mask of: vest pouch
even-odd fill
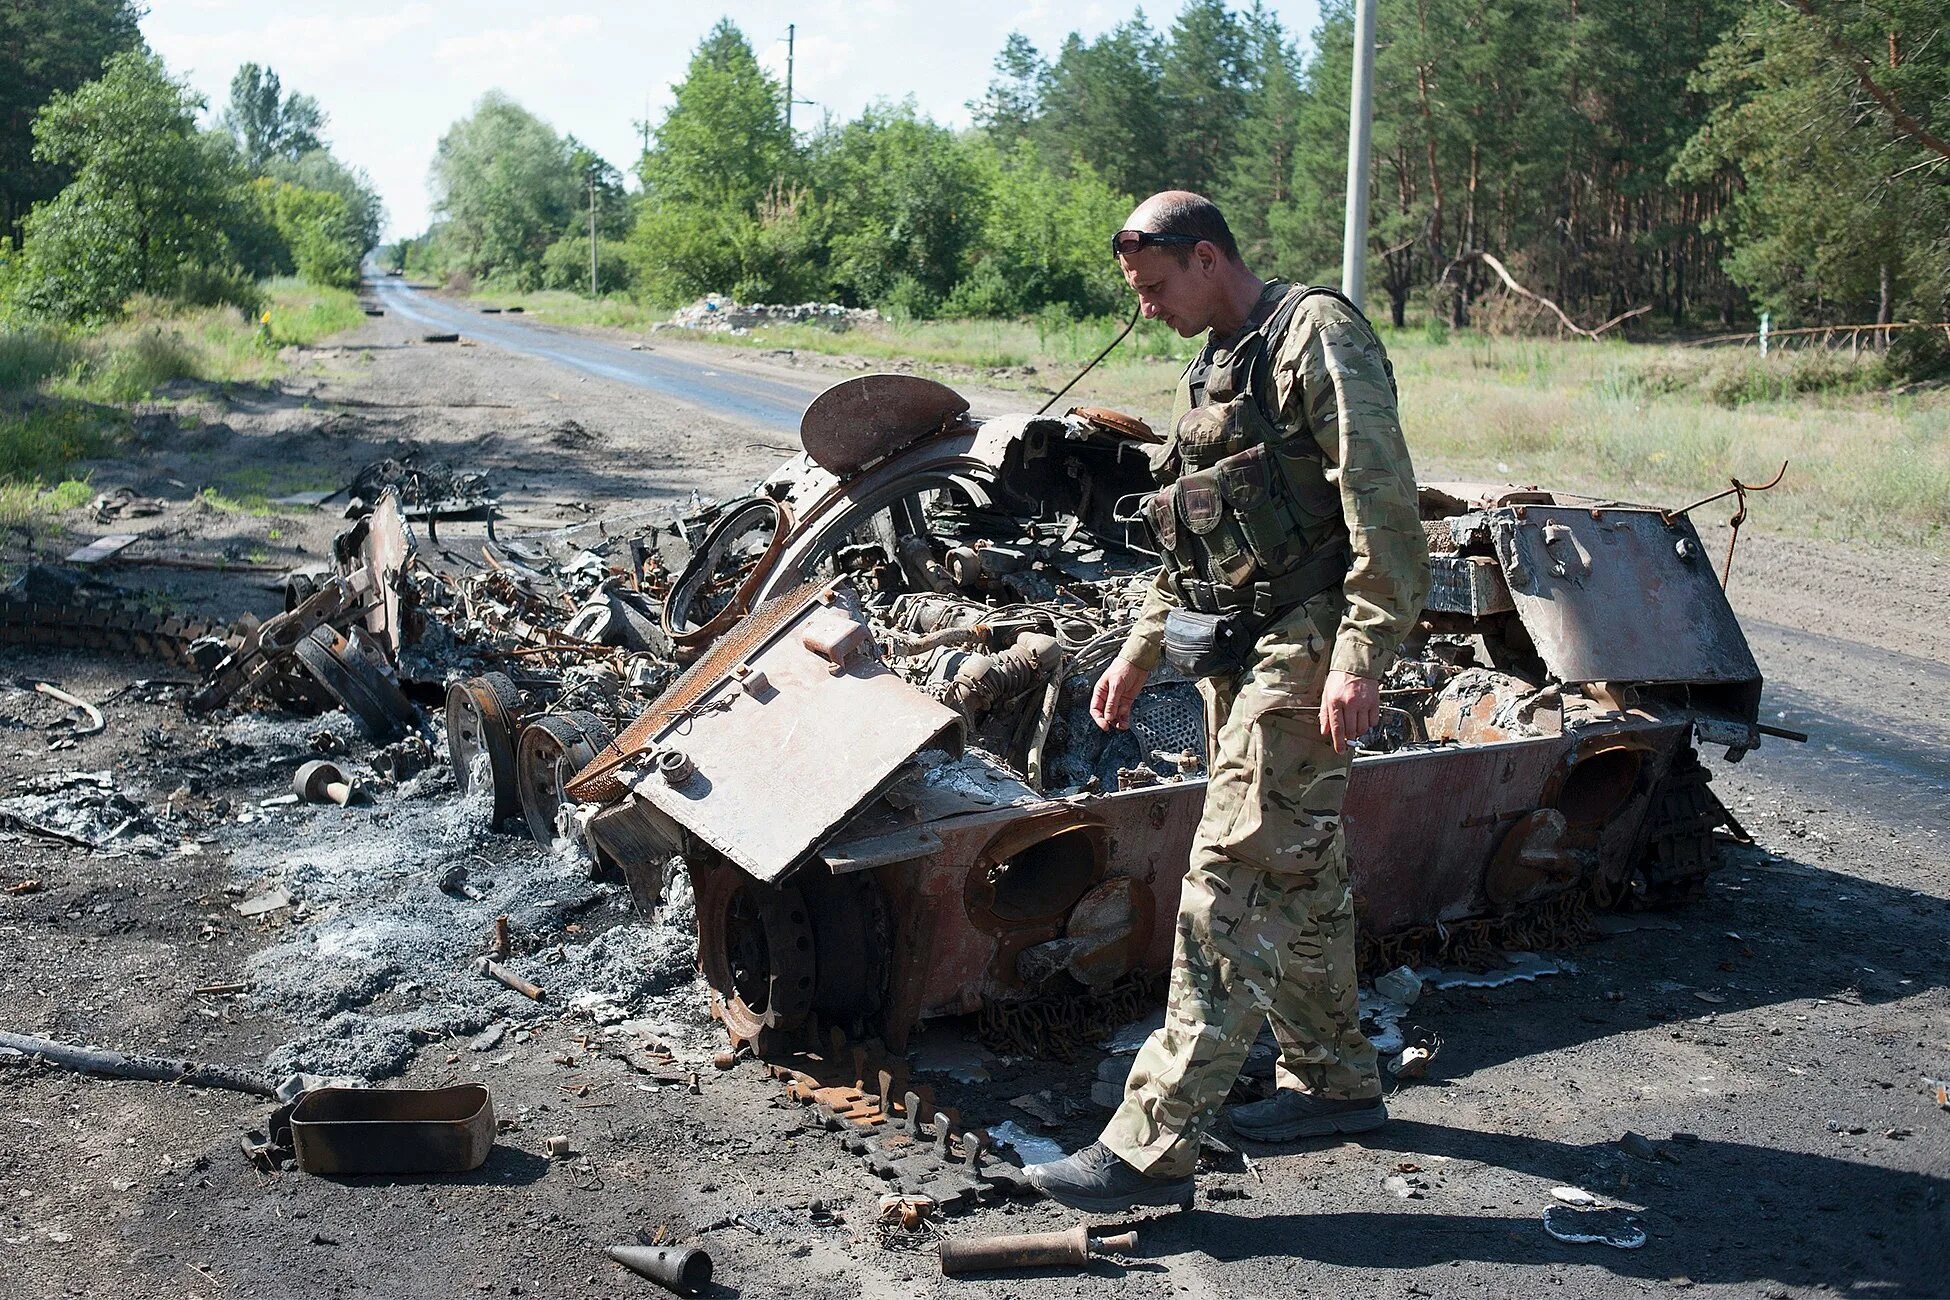
[[[1287,503],[1270,448],[1262,445],[1223,459],[1213,471],[1231,517],[1249,551],[1267,577],[1279,576],[1290,570],[1311,551]]]
[[[1186,540],[1193,549],[1203,549],[1210,564],[1209,578],[1235,586],[1250,582],[1257,566],[1238,529],[1231,522],[1223,493],[1215,469],[1182,475],[1176,486],[1177,503],[1184,525],[1195,536]]]
[[[1180,673],[1191,678],[1229,676],[1243,671],[1256,639],[1256,626],[1251,616],[1243,612],[1205,613],[1179,608],[1168,610],[1163,631],[1163,657]]]
[[[1223,457],[1255,444],[1261,440],[1257,411],[1251,398],[1247,397],[1228,401],[1211,403],[1193,409],[1181,420],[1177,429],[1177,448],[1186,468],[1193,470],[1207,469]]]

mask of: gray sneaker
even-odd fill
[[[1365,1132],[1379,1127],[1388,1117],[1381,1097],[1362,1099],[1328,1099],[1295,1089],[1282,1088],[1266,1100],[1232,1106],[1227,1113],[1233,1129],[1241,1137],[1263,1142],[1283,1142],[1299,1138]]]
[[[1024,1173],[1033,1186],[1061,1204],[1090,1213],[1116,1213],[1138,1206],[1178,1206],[1189,1209],[1196,1185],[1190,1175],[1178,1179],[1152,1177],[1134,1168],[1100,1141],[1061,1160],[1026,1167]]]

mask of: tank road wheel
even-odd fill
[[[514,738],[519,724],[520,696],[511,679],[500,673],[488,673],[481,676],[459,679],[449,687],[445,708],[449,754],[458,787],[464,798],[472,789],[477,759],[486,755],[486,777],[492,788],[491,829],[521,813]]]
[[[415,728],[419,718],[362,630],[356,627],[348,637],[327,626],[319,626],[295,643],[293,651],[307,673],[348,711],[369,740],[383,743]]]
[[[517,784],[522,812],[533,837],[546,848],[557,839],[557,812],[569,800],[563,790],[567,782],[613,740],[612,734],[598,717],[582,710],[542,716],[522,729],[516,753]]]
[[[699,964],[709,987],[712,1012],[724,1025],[733,1045],[749,1044],[759,1056],[785,1048],[812,1008],[816,977],[813,933],[809,911],[797,887],[764,885],[729,863],[719,861],[693,868],[697,902]]]

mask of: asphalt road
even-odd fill
[[[385,309],[439,332],[455,332],[484,344],[550,362],[578,372],[638,388],[727,417],[748,421],[765,429],[797,432],[804,407],[823,385],[799,385],[736,371],[699,366],[694,360],[666,357],[653,350],[639,351],[502,314],[490,315],[431,296],[394,277],[380,276],[368,281]]]

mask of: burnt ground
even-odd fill
[[[35,892],[0,892],[0,1028],[139,1051],[314,1068],[404,1060],[400,1082],[485,1081],[505,1128],[485,1168],[464,1178],[336,1179],[254,1169],[237,1145],[270,1107],[241,1093],[95,1079],[0,1062],[0,1275],[8,1295],[239,1296],[659,1295],[601,1258],[601,1246],[659,1232],[709,1247],[723,1296],[1105,1295],[1950,1294],[1950,1119],[1922,1082],[1950,1075],[1950,634],[1941,622],[1950,580],[1936,556],[1774,539],[1743,541],[1732,592],[1768,679],[1769,719],[1815,733],[1805,748],[1777,742],[1717,774],[1716,787],[1756,837],[1681,911],[1619,919],[1569,956],[1576,972],[1498,988],[1426,993],[1405,1022],[1443,1040],[1430,1077],[1391,1096],[1393,1123],[1357,1140],[1262,1148],[1212,1164],[1193,1212],[1145,1214],[1132,1259],[977,1282],[939,1277],[931,1234],[1060,1229],[1075,1218],[1050,1204],[996,1206],[912,1233],[873,1224],[882,1185],[747,1062],[719,1072],[694,987],[669,972],[632,984],[627,974],[668,961],[682,929],[634,919],[617,889],[587,886],[517,838],[470,826],[437,768],[352,809],[265,809],[322,724],[265,717],[192,722],[156,663],[10,647],[0,651],[6,681],[44,679],[105,705],[108,730],[67,744],[57,705],[26,692],[0,692],[2,799],[50,773],[102,771],[143,820],[100,853],[0,829],[0,888],[38,881]],[[335,487],[368,460],[409,449],[489,473],[510,516],[555,522],[628,503],[734,490],[779,460],[791,434],[486,346],[431,345],[395,313],[296,361],[293,378],[271,390],[183,390],[167,410],[192,429],[95,469],[96,482],[168,499],[163,515],[101,525],[76,511],[68,538],[10,539],[8,560],[108,532],[153,530],[128,556],[221,558],[238,572],[121,565],[114,578],[215,617],[275,607],[268,569],[322,556],[339,520],[328,512],[233,510],[229,498]],[[1008,1099],[1046,1088],[1081,1096],[1100,1058],[989,1062],[989,1082],[941,1085],[977,1123],[1036,1125]],[[1635,1211],[1650,1239],[1639,1251],[1554,1241],[1541,1221],[1561,1185]],[[492,909],[517,914],[519,964],[552,991],[544,1006],[471,986],[465,968]],[[656,343],[662,354],[811,390],[830,376]],[[282,880],[294,903],[251,917],[236,908]],[[1090,1139],[1097,1111],[1051,1134],[1068,1147]],[[478,525],[442,525],[442,542],[461,550]],[[549,1160],[544,1139],[559,1133],[575,1155]]]

